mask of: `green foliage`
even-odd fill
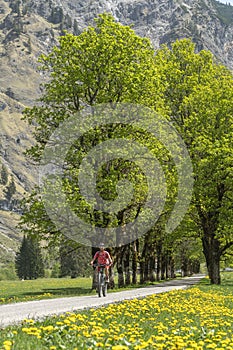
[[[21,207],[23,211],[23,215],[21,217],[19,224],[19,228],[24,232],[32,237],[39,238],[42,240],[48,241],[52,240],[55,245],[60,243],[60,235],[54,223],[50,219],[45,209],[39,193],[39,189],[36,187],[28,197],[23,199],[21,203]]]
[[[154,78],[155,72],[153,65],[154,50],[149,40],[136,35],[133,30],[116,22],[110,15],[104,14],[97,17],[95,27],[89,27],[77,36],[67,34],[59,38],[59,47],[54,47],[52,51],[48,56],[42,55],[40,59],[41,63],[41,69],[50,73],[50,82],[44,85],[44,94],[41,99],[42,106],[26,109],[24,113],[25,117],[28,121],[37,123],[36,134],[37,145],[28,152],[34,159],[40,157],[43,141],[47,140],[52,131],[66,118],[72,113],[81,109],[85,106],[110,102],[130,102],[146,103],[154,91],[154,98],[157,102],[157,111],[161,106],[162,101],[159,94],[159,77]]]
[[[6,166],[4,165],[3,164],[1,168],[0,179],[0,184],[4,185],[5,186],[8,182],[8,171]]]
[[[60,247],[60,277],[70,276],[72,278],[79,277],[77,276],[87,277],[92,275],[92,269],[89,264],[91,257],[91,249],[84,246],[81,246],[69,240],[64,240]]]
[[[226,250],[233,245],[232,226],[233,213],[232,204],[233,177],[232,170],[232,146],[233,124],[232,116],[233,104],[233,82],[231,72],[224,67],[216,63],[211,53],[203,50],[196,55],[194,44],[187,40],[174,42],[170,51],[166,46],[157,52],[156,63],[167,84],[165,95],[166,102],[170,109],[170,118],[186,142],[192,159],[195,181],[192,211],[190,207],[191,221],[192,217],[203,242],[203,246],[210,275],[215,266],[215,272],[220,270],[215,265]],[[213,276],[213,283],[221,277]]]
[[[51,276],[49,277],[53,278],[57,278],[60,277],[60,265],[57,261],[55,264],[54,262],[51,272]]]
[[[6,201],[11,201],[11,200],[13,196],[16,192],[16,187],[13,176],[12,175],[11,180],[7,186],[5,187],[3,193],[4,191],[5,198],[8,200]]]
[[[8,265],[3,267],[1,267],[0,276],[0,281],[5,280],[16,280],[17,278],[16,272],[15,269],[14,263],[8,263]]]
[[[177,171],[171,154],[154,138],[146,133],[128,126],[110,125],[96,128],[83,135],[70,149],[66,157],[66,167],[62,184],[68,202],[73,211],[93,225],[103,227],[122,226],[135,218],[143,207],[148,190],[145,175],[133,162],[120,159],[108,162],[100,169],[97,178],[97,187],[101,196],[106,200],[112,201],[117,197],[116,184],[121,180],[130,180],[134,186],[134,197],[126,209],[114,216],[92,210],[90,205],[83,200],[78,185],[79,165],[90,149],[109,138],[128,138],[144,144],[159,159],[166,177],[168,192],[167,200],[159,224],[159,240],[164,245],[163,250],[170,252],[173,240],[182,240],[185,235],[201,238],[210,276],[215,269],[214,283],[219,282],[219,259],[233,244],[232,230],[233,214],[232,203],[232,139],[233,132],[232,127],[233,93],[232,74],[224,67],[216,63],[212,53],[203,50],[196,54],[194,44],[187,39],[174,42],[170,49],[164,45],[155,53],[148,39],[138,37],[131,28],[118,24],[108,13],[97,17],[94,27],[89,27],[77,36],[66,34],[59,39],[59,47],[54,47],[49,55],[41,55],[41,69],[50,74],[50,80],[44,87],[44,92],[39,105],[25,110],[24,115],[28,122],[36,124],[35,135],[37,143],[27,153],[35,161],[39,162],[46,143],[53,131],[71,115],[87,106],[94,106],[102,103],[131,102],[149,107],[166,117],[176,128],[186,144],[192,160],[195,182],[192,204],[183,224],[184,230],[178,230],[168,237],[165,232],[165,223],[174,206],[177,194]],[[25,208],[20,227],[32,234],[39,234],[40,238],[48,237],[60,240],[58,230],[48,217],[37,190],[24,202]],[[157,238],[155,228],[151,233],[152,251],[154,252]],[[54,183],[53,200],[59,196],[56,191],[58,183]]]
[[[17,274],[19,278],[24,280],[29,279],[35,279],[39,277],[43,277],[44,275],[44,264],[42,258],[41,250],[38,241],[29,237],[24,236],[22,242],[21,246],[18,253],[16,255],[15,263]]]
[[[156,109],[161,110],[162,102],[159,92],[161,88],[158,83],[159,77],[155,77],[155,70],[153,65],[154,51],[148,39],[138,37],[133,30],[118,23],[109,15],[104,14],[97,17],[95,27],[89,27],[78,36],[67,34],[60,38],[60,47],[54,47],[50,55],[41,57],[42,69],[50,73],[50,82],[45,85],[44,94],[41,99],[42,106],[36,106],[25,110],[25,118],[31,123],[35,121],[37,125],[35,134],[37,142],[36,146],[31,148],[28,153],[34,160],[39,161],[45,143],[53,130],[72,113],[81,109],[86,105],[93,105],[97,103],[112,102],[139,102],[151,101],[151,95],[154,91],[153,102],[158,101]],[[64,180],[63,187],[68,196],[69,204],[78,215],[98,225],[110,225],[116,223],[117,218],[104,216],[96,212],[91,212],[89,207],[83,200],[77,188],[78,167],[86,153],[95,145],[109,137],[121,137],[128,134],[128,129],[121,126],[111,125],[104,128],[98,128],[86,134],[72,146],[66,159],[68,166],[66,172],[68,180]],[[143,193],[146,189],[146,183],[142,172],[137,169],[133,170],[133,166],[128,162],[119,160],[108,163],[106,170],[103,166],[98,175],[98,187],[103,189],[101,193],[105,199],[112,200],[116,194],[114,187],[118,181],[129,176],[136,186],[135,196],[132,203],[129,218],[136,215],[138,206],[142,205],[145,197]],[[47,216],[42,203],[35,192],[24,206],[24,213],[21,223],[31,233],[40,232],[40,237],[45,236],[46,232],[50,232],[50,237],[57,237],[56,230]],[[146,135],[133,131],[133,136],[140,140]],[[159,148],[157,143],[153,146],[148,137],[148,141],[153,149]],[[57,193],[55,184],[54,193],[55,198]]]
[[[229,2],[228,5],[226,0],[226,4],[224,4],[218,1],[214,1],[215,6],[217,10],[217,14],[220,20],[227,25],[228,25],[232,24],[233,20],[233,7]]]

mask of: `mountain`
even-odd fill
[[[33,142],[32,130],[28,126],[21,118],[22,110],[27,106],[33,105],[41,92],[40,83],[46,82],[46,77],[38,69],[38,57],[43,53],[48,53],[57,42],[57,38],[66,30],[78,35],[88,24],[93,24],[93,20],[99,13],[110,12],[122,24],[132,26],[138,35],[149,37],[156,49],[163,43],[169,44],[175,40],[185,37],[192,38],[198,50],[205,49],[211,50],[218,60],[231,69],[233,68],[233,6],[225,4],[212,0],[85,0],[26,0],[0,0],[0,50],[1,64],[0,87],[0,170],[5,167],[8,173],[8,179],[6,185],[0,184],[0,261],[8,261],[9,256],[13,257],[20,235],[16,227],[16,223],[20,213],[17,212],[17,201],[25,191],[29,191],[37,181],[35,167],[27,161],[23,153]],[[9,203],[4,197],[4,191],[10,183],[12,178],[17,189],[14,195],[14,202]]]

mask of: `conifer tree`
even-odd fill
[[[44,265],[41,250],[38,241],[34,239],[24,236],[22,242],[21,246],[18,253],[17,252],[15,262],[16,270],[17,274],[20,279],[36,279],[39,277],[43,277],[44,275]]]
[[[0,177],[0,183],[5,186],[7,184],[8,180],[8,171],[6,166],[4,165],[2,165]]]
[[[11,180],[9,184],[4,190],[3,193],[4,191],[5,198],[8,200],[6,201],[10,201],[15,193],[16,193],[16,187],[13,176],[12,175]]]
[[[19,250],[16,255],[15,264],[17,274],[20,279],[27,279],[30,273],[29,269],[28,258],[28,241],[25,235],[24,235],[21,246]]]

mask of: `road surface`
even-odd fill
[[[122,301],[126,299],[142,298],[149,295],[172,291],[173,290],[184,289],[199,282],[205,275],[195,275],[195,276],[169,281],[159,284],[146,287],[117,292],[110,293],[105,297],[100,298],[96,295],[71,297],[59,298],[34,301],[22,302],[10,304],[0,305],[0,327],[2,328],[10,325],[19,323],[25,319],[42,319],[48,316],[61,314],[69,311],[71,312],[84,309],[103,306],[108,304]]]

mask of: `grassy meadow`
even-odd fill
[[[31,320],[25,320],[20,326],[9,327],[1,331],[0,340],[0,349],[9,350],[20,350],[43,349],[56,350],[60,349],[77,350],[81,349],[86,350],[96,349],[123,350],[132,349],[136,350],[145,349],[189,350],[194,349],[200,349],[233,350],[233,273],[224,273],[222,286],[210,286],[208,279],[204,279],[199,285],[188,289],[150,296],[142,299],[135,299],[77,313],[66,313],[58,317],[48,318],[41,322],[35,322]]]
[[[96,292],[90,288],[92,288],[92,278],[83,277],[79,277],[74,279],[68,278],[39,278],[35,280],[12,280],[14,281],[6,280],[0,281],[1,285],[0,292],[0,305],[3,304],[15,302],[28,301],[45,299],[62,297],[66,297],[86,295],[95,294]],[[108,291],[109,292],[114,292],[136,288],[139,288],[164,282],[163,280],[159,282],[151,282],[145,283],[141,285],[138,284],[134,285],[132,284],[126,287],[119,289],[116,284],[115,288]]]
[[[59,297],[72,296],[83,295],[92,293],[91,289],[92,283],[92,278],[80,278],[82,277],[74,279],[68,278],[44,278],[33,280],[28,280],[20,281],[22,280],[10,281],[1,281],[0,296],[0,304],[12,302],[45,299]]]

